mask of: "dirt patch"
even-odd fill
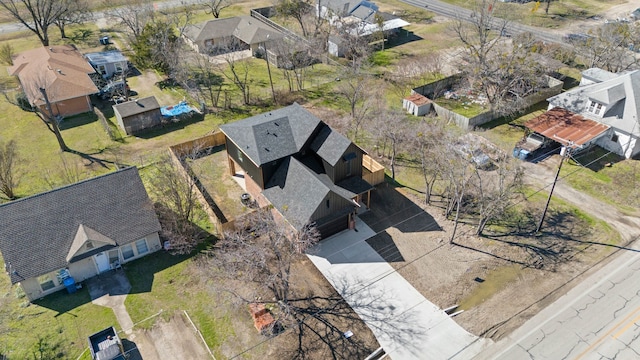
[[[209,353],[193,327],[183,313],[177,313],[168,321],[157,321],[150,330],[141,330],[135,331],[133,335],[128,337],[128,340],[134,343],[137,347],[142,359],[147,360],[177,359],[188,360],[199,360],[211,358]]]
[[[477,335],[498,339],[516,328],[541,309],[566,292],[576,283],[575,278],[589,269],[617,248],[598,243],[599,239],[616,238],[616,234],[604,234],[591,228],[580,219],[567,213],[550,216],[548,223],[548,234],[538,237],[511,236],[481,237],[474,236],[475,226],[460,223],[454,245],[449,244],[449,235],[452,229],[452,222],[444,218],[442,209],[435,206],[424,206],[424,201],[405,191],[388,186],[382,186],[373,193],[371,212],[363,215],[362,219],[379,233],[368,241],[395,269],[429,300],[442,308],[457,305],[464,312],[454,319],[464,328]]]
[[[160,89],[156,84],[162,80],[163,80],[154,70],[145,70],[140,75],[129,77],[128,80],[130,88],[138,93],[138,98],[142,98],[150,96],[155,96],[158,102],[161,106],[174,105],[180,101],[182,97],[176,92],[174,95],[163,92]]]

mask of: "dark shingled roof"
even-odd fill
[[[321,205],[327,194],[333,191],[348,201],[355,195],[341,188],[337,188],[325,174],[318,174],[311,170],[297,159],[290,157],[282,163],[263,191],[264,195],[295,229],[300,230],[309,222],[316,209]]]
[[[81,225],[115,241],[119,246],[133,242],[149,234],[160,231],[160,225],[136,168],[131,167],[43,193],[24,198],[0,205],[0,247],[7,269],[11,271],[11,282],[15,283],[30,278],[45,274],[67,266],[67,258]]]
[[[328,125],[324,125],[319,133],[311,144],[311,149],[323,159],[328,162],[331,166],[335,166],[349,146],[351,145],[351,141],[341,134],[331,129]]]
[[[293,105],[228,124],[219,127],[230,140],[238,146],[255,164],[259,166],[300,152],[321,123],[319,119],[296,103]]]
[[[144,98],[134,101],[130,101],[119,104],[113,106],[114,111],[120,114],[122,118],[124,118],[146,112],[155,110],[159,111],[160,106],[154,96]]]

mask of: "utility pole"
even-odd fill
[[[555,186],[558,180],[559,176],[562,166],[566,159],[570,154],[571,147],[574,143],[572,141],[568,141],[567,145],[562,147],[561,152],[561,157],[555,177],[545,206],[543,212],[542,216],[538,225],[536,229],[535,234],[539,232],[542,226],[549,206]]]

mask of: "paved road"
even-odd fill
[[[456,19],[466,20],[470,20],[471,18],[472,11],[464,8],[436,0],[400,0],[404,3],[428,10],[440,15]],[[508,22],[505,27],[507,33],[513,35],[525,32],[530,32],[534,34],[540,39],[544,41],[559,43],[565,45],[567,44],[562,41],[562,35],[543,29],[512,22]],[[494,20],[493,27],[498,28],[502,27],[499,20]]]
[[[636,247],[627,251],[577,286],[564,296],[531,319],[509,336],[475,357],[476,360],[547,359],[640,359],[640,280],[640,254]]]

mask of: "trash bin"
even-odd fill
[[[73,277],[69,277],[65,279],[64,279],[63,283],[69,293],[75,293],[77,290],[76,284],[74,279]]]

